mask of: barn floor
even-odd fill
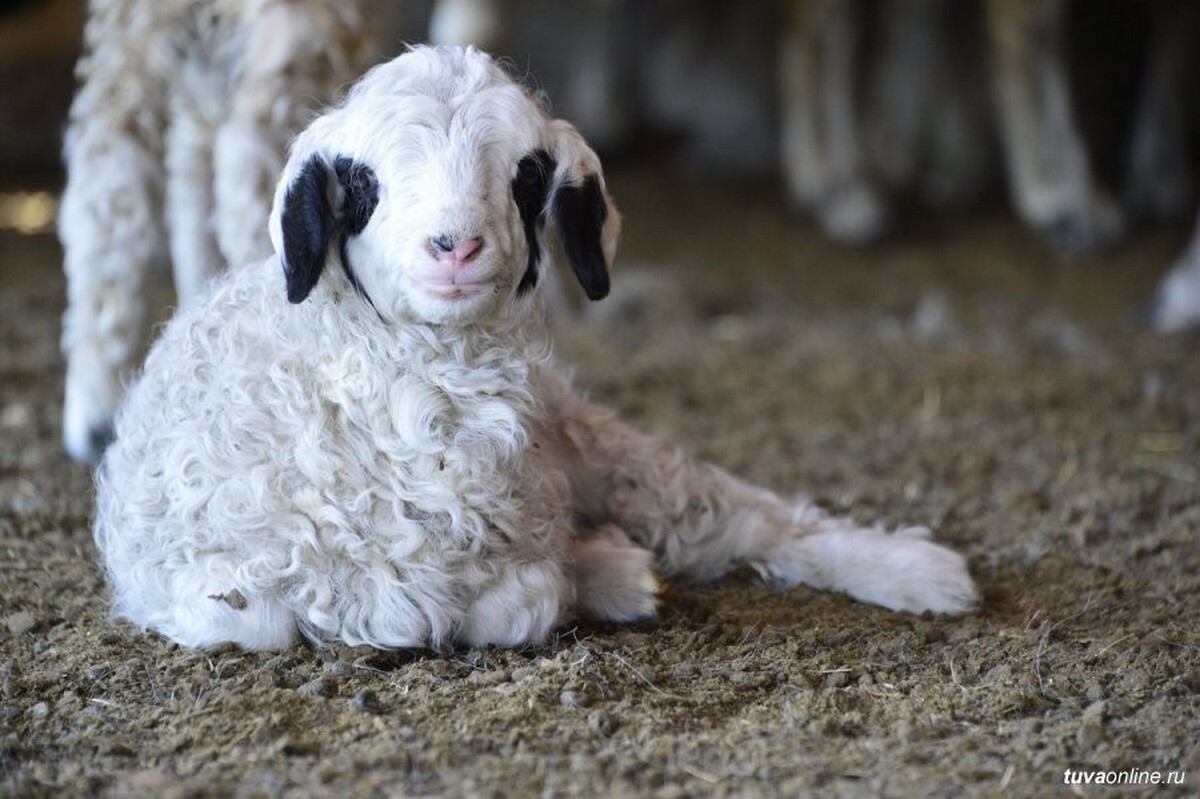
[[[638,425],[760,483],[868,521],[929,523],[939,539],[965,552],[986,597],[980,613],[956,620],[899,615],[802,588],[775,594],[740,571],[715,587],[667,590],[659,623],[632,629],[581,624],[528,651],[472,650],[445,656],[338,648],[267,654],[189,652],[106,621],[106,595],[89,532],[90,477],[59,449],[62,369],[57,341],[65,288],[53,237],[0,233],[0,795],[232,796],[994,796],[1101,795],[1064,784],[1064,770],[1186,772],[1174,795],[1196,794],[1200,778],[1200,347],[1195,337],[1156,338],[1135,329],[1130,317],[1184,241],[1185,230],[1147,234],[1110,256],[1066,263],[1001,211],[911,224],[904,236],[874,250],[840,250],[782,212],[774,185],[679,183],[652,170],[630,168],[611,178],[628,223],[615,297],[561,336],[558,349],[584,387]]]

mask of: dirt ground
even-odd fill
[[[338,648],[259,654],[185,651],[106,620],[107,597],[88,526],[92,497],[89,473],[59,451],[62,369],[57,338],[65,288],[54,238],[0,233],[0,795],[209,796],[966,796],[1149,795],[1152,790],[1064,785],[1064,770],[1186,772],[1167,795],[1196,795],[1200,779],[1200,344],[1195,337],[1154,338],[1131,325],[1132,314],[1184,241],[1185,230],[1147,234],[1110,256],[1066,263],[1001,211],[913,222],[901,238],[868,251],[839,250],[784,213],[774,185],[680,183],[653,171],[625,169],[611,179],[628,221],[614,297],[561,336],[558,350],[593,396],[620,409],[630,421],[755,481],[867,521],[929,523],[939,539],[965,552],[986,597],[980,613],[955,620],[897,614],[802,588],[776,594],[740,571],[714,587],[667,590],[659,623],[633,628],[585,625],[563,630],[551,645],[522,651],[468,650],[445,656]]]

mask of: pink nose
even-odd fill
[[[483,238],[474,237],[457,240],[451,236],[443,234],[429,239],[428,248],[438,261],[459,264],[467,263],[473,259],[483,247]]]

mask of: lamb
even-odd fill
[[[111,422],[125,379],[134,366],[145,331],[147,275],[169,254],[179,303],[189,303],[224,263],[241,264],[271,253],[265,222],[288,140],[306,123],[319,103],[360,73],[377,55],[376,29],[387,28],[384,0],[159,0],[149,3],[120,0],[91,0],[85,35],[86,50],[77,70],[82,83],[70,111],[64,147],[68,175],[59,222],[69,292],[62,344],[68,362],[63,420],[65,449],[77,460],[95,462],[111,435]]]
[[[749,564],[775,587],[809,584],[897,610],[959,614],[975,606],[977,593],[961,555],[931,542],[926,528],[865,528],[802,501],[792,502],[652,441],[580,395],[551,361],[541,300],[542,276],[563,260],[593,301],[606,296],[620,224],[597,157],[572,125],[550,115],[489,56],[475,49],[417,47],[370,70],[341,103],[319,117],[293,142],[268,222],[276,255],[224,274],[201,300],[184,308],[168,323],[116,417],[116,437],[97,470],[95,537],[113,590],[115,615],[192,648],[231,643],[250,650],[286,648],[300,640],[391,648],[537,644],[573,616],[626,623],[655,615],[660,575],[689,582],[715,580],[736,564]]]

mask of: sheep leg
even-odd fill
[[[654,616],[659,588],[652,553],[634,544],[619,528],[609,525],[589,531],[571,543],[568,569],[556,560],[521,559],[506,565],[479,593],[466,609],[458,639],[472,646],[496,644],[510,646],[543,641],[571,611],[588,618],[601,621],[630,622]]]
[[[1196,88],[1192,75],[1195,59],[1195,33],[1199,8],[1187,0],[1155,0],[1148,4],[1151,28],[1149,61],[1141,85],[1138,110],[1135,115],[1127,169],[1127,203],[1136,215],[1152,218],[1177,218],[1189,207],[1194,191],[1188,151],[1188,100]]]
[[[510,11],[502,0],[437,0],[433,5],[429,27],[429,41],[441,45],[473,46],[490,51],[503,51],[509,37],[505,17]]]
[[[233,268],[239,267],[270,254],[271,247],[266,227],[274,188],[282,168],[287,141],[302,126],[307,108],[299,100],[303,97],[313,102],[325,94],[324,88],[314,84],[309,73],[316,67],[304,57],[309,54],[301,40],[306,37],[319,42],[316,32],[309,29],[304,15],[286,4],[272,4],[247,23],[248,33],[247,53],[242,62],[242,75],[232,95],[230,117],[217,128],[214,146],[215,229],[221,253]],[[321,60],[314,53],[311,60]]]
[[[271,254],[267,223],[272,199],[291,137],[306,125],[322,98],[327,98],[374,60],[379,34],[366,31],[368,23],[386,30],[395,11],[390,4],[376,1],[315,7],[292,3],[271,3],[246,9],[243,24],[247,39],[231,101],[229,118],[217,129],[214,148],[215,226],[221,254],[236,268]]]
[[[930,541],[926,528],[907,528],[891,534],[879,527],[865,528],[848,519],[833,517],[807,502],[789,503],[769,491],[748,484],[716,467],[664,448],[616,419],[612,414],[575,398],[562,416],[562,446],[578,514],[584,519],[621,528],[631,540],[653,552],[664,576],[693,582],[715,580],[737,564],[749,564],[777,588],[805,584],[817,589],[843,591],[860,600],[896,610],[958,613],[976,604],[976,591],[961,556]]]
[[[1200,216],[1198,216],[1193,236],[1186,249],[1160,282],[1153,300],[1146,312],[1147,321],[1157,333],[1171,333],[1200,327]]]
[[[1113,243],[1124,233],[1124,216],[1118,204],[1096,183],[1090,167],[1087,147],[1080,133],[1072,104],[1065,55],[1065,0],[987,0],[988,35],[991,41],[993,82],[1011,189],[1018,214],[1026,221],[1046,234],[1059,247],[1070,252],[1083,252]]]
[[[171,232],[170,243],[175,287],[178,300],[181,305],[191,301],[220,269],[222,262],[213,231],[212,164],[212,128],[180,103],[175,103],[166,144],[167,181],[166,186],[166,208]]]
[[[969,34],[974,30],[971,5],[949,0],[890,0],[880,6],[880,42],[869,77],[871,92],[865,131],[873,163],[892,190],[904,194],[915,193],[923,202],[936,207],[949,207],[977,197],[986,187],[994,156],[990,134],[992,123],[988,101],[977,96],[976,84],[982,80],[982,60],[976,56],[981,43]]]
[[[164,255],[165,241],[160,212],[163,178],[161,130],[162,88],[142,59],[144,40],[126,47],[124,37],[144,37],[117,11],[98,12],[89,20],[86,36],[90,53],[81,63],[82,85],[73,102],[66,131],[65,158],[68,177],[60,205],[59,228],[68,292],[62,341],[67,367],[63,421],[64,446],[72,457],[89,463],[97,460],[111,436],[112,418],[120,399],[123,375],[130,369],[145,330],[145,283],[152,265]]]
[[[867,147],[860,123],[860,93],[858,89],[863,62],[860,39],[864,13],[860,3],[834,0],[805,0],[787,5],[787,23],[781,43],[782,167],[792,201],[813,215],[826,234],[840,241],[857,244],[880,238],[890,226],[890,210],[880,188],[870,176]]]

